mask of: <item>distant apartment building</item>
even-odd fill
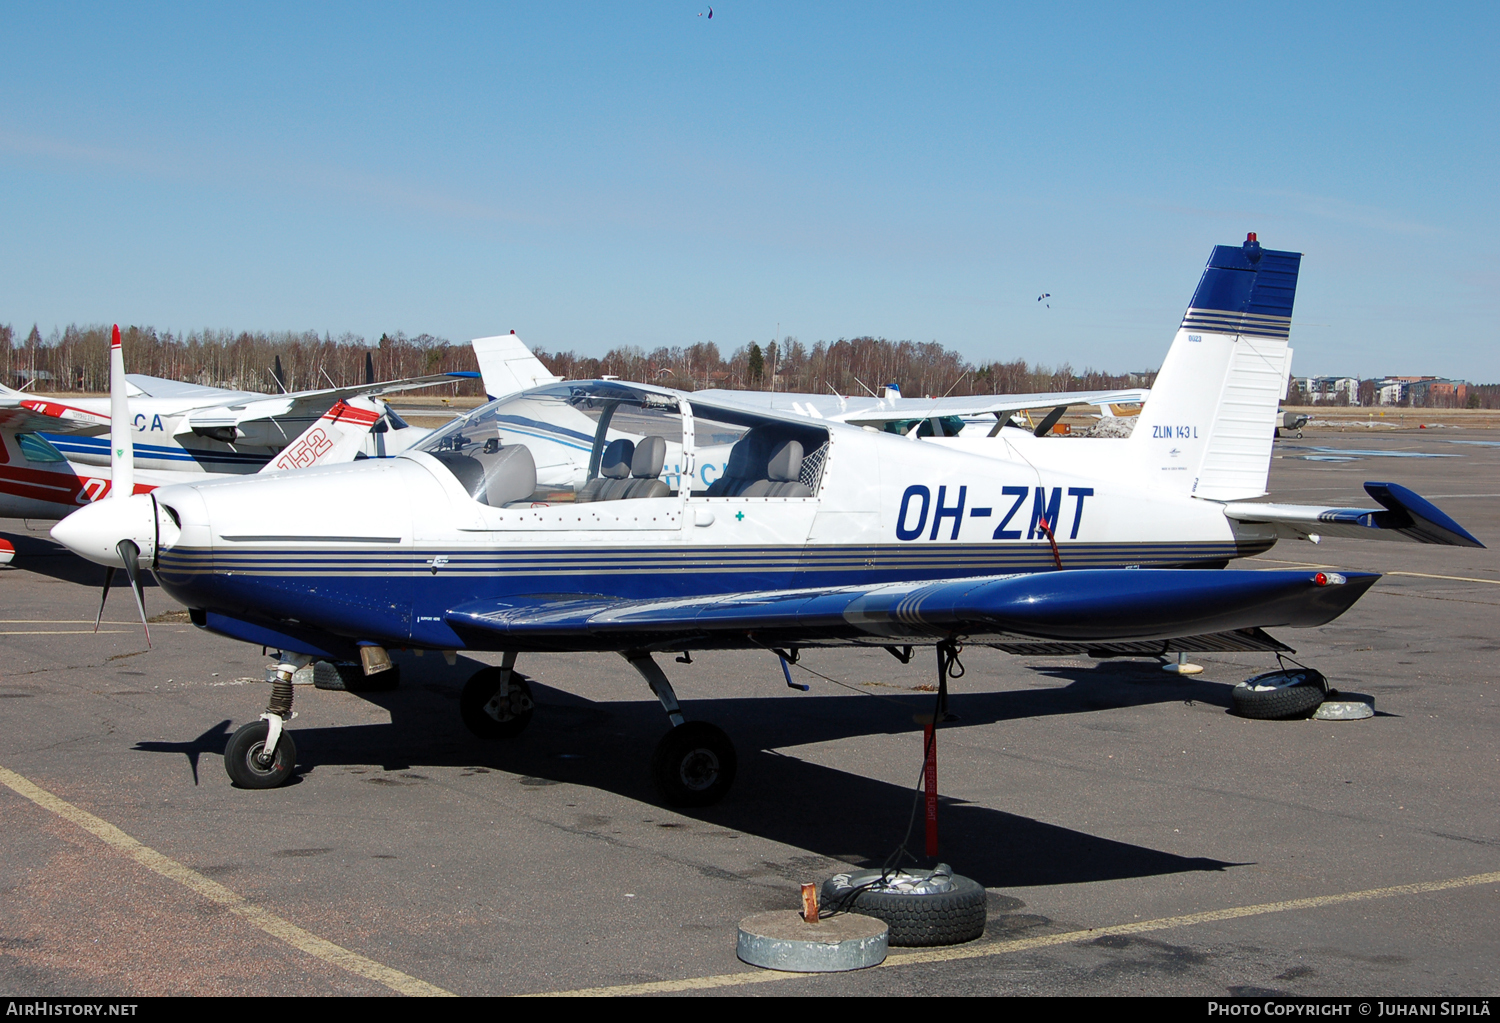
[[[1322,376],[1294,378],[1293,383],[1300,391],[1309,404],[1359,405],[1359,379],[1354,377]]]
[[[1463,407],[1467,402],[1471,387],[1466,381],[1426,376],[1389,376],[1375,381],[1374,393],[1376,403],[1382,405],[1408,405],[1414,407]]]

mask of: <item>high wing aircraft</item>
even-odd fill
[[[133,573],[149,568],[203,629],[281,651],[267,712],[235,733],[224,755],[228,774],[242,787],[277,786],[291,775],[297,752],[284,723],[290,718],[296,672],[314,659],[359,662],[370,675],[389,669],[388,647],[502,652],[502,662],[471,677],[459,700],[465,724],[485,738],[511,737],[527,727],[534,705],[517,658],[555,651],[617,651],[645,678],[673,725],[653,755],[653,772],[669,803],[706,806],[727,793],[735,775],[735,746],[717,726],[687,720],[655,655],[669,651],[763,648],[791,662],[807,647],[880,646],[905,659],[917,645],[937,647],[939,702],[960,645],[1021,653],[1162,654],[1184,651],[1285,651],[1265,628],[1320,626],[1338,617],[1378,580],[1374,573],[1320,571],[1207,571],[1267,550],[1281,537],[1329,534],[1482,547],[1471,534],[1427,501],[1394,483],[1366,484],[1379,508],[1342,509],[1254,503],[1265,492],[1277,406],[1290,372],[1288,339],[1300,254],[1262,248],[1252,235],[1243,245],[1216,246],[1131,437],[1059,440],[1006,429],[997,437],[908,437],[640,384],[590,380],[544,384],[473,410],[402,456],[292,474],[167,487],[95,503],[57,524],[52,536],[82,556]],[[693,468],[702,449],[729,448],[725,472],[708,482]],[[569,462],[538,424],[580,434]],[[682,459],[675,472],[662,472],[668,450]]]
[[[0,518],[62,519],[84,505],[111,494],[113,469],[77,463],[65,457],[37,432],[24,414],[7,415],[6,409],[0,409]],[[380,403],[360,395],[339,400],[258,471],[265,473],[350,461],[364,455],[373,429],[380,429],[390,412]],[[184,482],[220,479],[239,474],[184,472],[176,470],[138,470],[132,476],[132,493],[148,493],[158,487]]]
[[[966,396],[946,398],[904,398],[898,384],[887,384],[880,397],[722,389],[696,390],[697,400],[738,405],[753,411],[765,410],[882,429],[904,435],[914,432],[919,436],[957,436],[965,431],[995,436],[1003,426],[1020,425],[1011,419],[1016,413],[1040,409],[1051,410],[1032,429],[1039,437],[1048,433],[1068,409],[1084,405],[1100,407],[1105,416],[1113,416],[1112,406],[1141,404],[1150,390],[1137,389]],[[512,330],[511,334],[473,340],[487,394],[493,399],[564,378],[552,375]]]
[[[127,375],[128,416],[134,431],[135,466],[139,469],[202,473],[255,473],[342,399],[358,396],[373,397],[473,377],[473,373],[446,373],[418,377],[272,395],[202,386],[137,374]],[[0,385],[0,426],[38,434],[67,459],[79,465],[108,467],[111,461],[109,440],[111,399],[85,398],[66,400],[34,396]]]
[[[124,416],[132,432],[137,493],[175,483],[350,460],[360,455],[391,456],[426,434],[409,426],[373,396],[454,381],[474,374],[461,372],[274,396],[204,387],[140,375],[125,375],[127,406]],[[111,399],[62,400],[26,394],[0,385],[0,517],[60,519],[110,491],[112,472],[110,465]],[[355,430],[362,432],[359,444],[349,444]]]

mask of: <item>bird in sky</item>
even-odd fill
[[[1051,298],[1050,293],[1044,293],[1038,297],[1037,301],[1042,302],[1046,299]],[[1050,302],[1046,303],[1047,308],[1050,308]]]

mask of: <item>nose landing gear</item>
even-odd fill
[[[300,654],[285,654],[276,669],[276,677],[266,712],[258,720],[244,725],[234,733],[225,749],[224,760],[226,770],[232,782],[241,788],[260,789],[273,788],[283,784],[290,778],[296,762],[296,748],[291,736],[284,729],[284,725],[294,717],[292,678],[296,671],[312,661],[311,656]]]

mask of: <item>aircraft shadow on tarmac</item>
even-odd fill
[[[96,591],[102,586],[105,568],[79,557],[44,534],[0,531],[0,538],[10,542],[16,553],[10,568],[77,584]],[[151,573],[145,572],[140,576],[143,588],[154,588],[157,584]]]
[[[932,711],[932,695],[912,694],[877,700],[813,695],[783,699],[745,698],[686,700],[688,718],[715,722],[731,734],[741,755],[735,788],[723,803],[710,808],[677,812],[709,824],[762,837],[844,861],[879,865],[901,841],[912,812],[914,789],[773,752],[788,747],[875,734],[910,734],[912,784],[920,766],[920,730],[911,716]],[[667,726],[655,701],[597,702],[533,682],[538,708],[529,730],[516,739],[488,744],[472,737],[459,720],[455,685],[423,683],[410,675],[400,691],[356,695],[389,710],[393,724],[296,729],[299,776],[323,767],[380,765],[389,773],[425,766],[479,767],[520,776],[513,784],[534,787],[568,784],[588,786],[651,804],[660,803],[649,776],[650,753]],[[1236,864],[1205,858],[1189,858],[1100,837],[945,797],[940,810],[941,856],[989,888],[1065,884],[1222,869]],[[1056,689],[966,694],[956,687],[949,708],[961,718],[939,732],[1008,720],[1190,699],[1227,706],[1227,689],[1212,682],[1149,677],[1156,664],[1105,663],[1096,666],[1043,669],[1073,680]],[[189,742],[141,742],[135,750],[186,754],[195,773],[201,753],[222,753],[230,728],[222,721]],[[909,844],[920,856],[923,834],[920,811]],[[421,783],[375,776],[364,780],[396,784]]]

